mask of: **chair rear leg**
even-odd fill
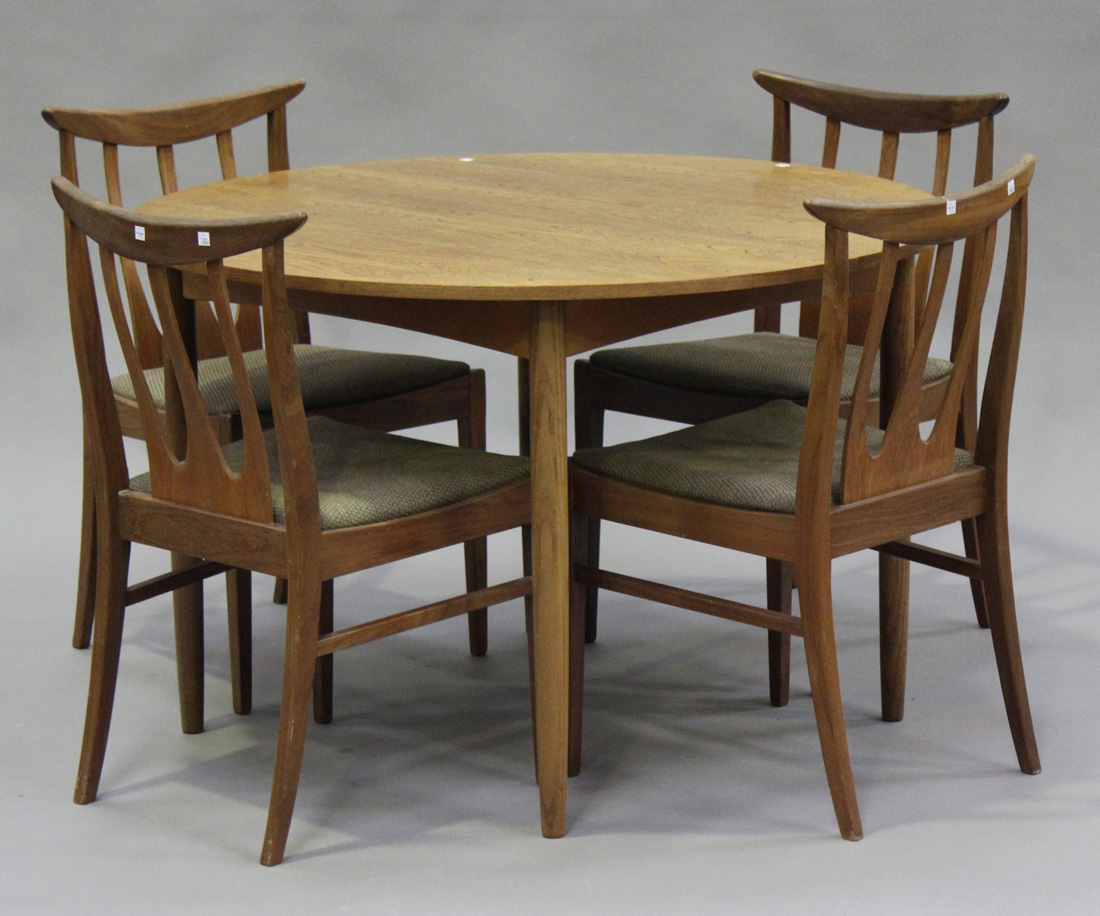
[[[983,566],[984,592],[1000,681],[1011,732],[1021,770],[1029,774],[1037,774],[1041,769],[1027,694],[1015,611],[1006,514],[1002,505],[975,519]]]
[[[486,405],[485,374],[481,369],[469,374],[469,392],[465,414],[457,418],[459,447],[482,451],[486,450]],[[487,587],[487,539],[481,538],[464,543],[467,592]],[[469,612],[467,616],[470,653],[477,658],[485,656],[488,648],[487,609],[483,608]]]
[[[531,451],[530,428],[530,365],[526,358],[517,358],[517,407],[519,454],[530,458]],[[538,740],[534,642],[535,636],[533,613],[533,595],[529,594],[524,597],[524,614],[528,661],[533,750],[536,784],[538,779]],[[522,572],[524,576],[531,577],[533,571],[532,532],[530,524],[520,528],[521,538]]]
[[[957,445],[972,452],[976,449],[979,411],[978,402],[978,372],[976,364],[972,363],[966,377],[957,434]],[[977,519],[970,518],[961,520],[964,551],[967,558],[981,562],[977,524]],[[981,579],[971,578],[970,583],[977,622],[980,628],[986,629],[990,627],[985,590]]]
[[[979,627],[987,630],[990,626],[983,583],[981,579],[974,578],[969,580],[971,588],[976,617]],[[969,559],[981,561],[979,549],[976,519],[966,519],[961,522],[965,554]]]
[[[487,586],[487,543],[486,538],[464,543],[467,591],[471,592]],[[470,653],[476,657],[484,657],[487,653],[487,610],[483,608],[467,613]]]
[[[784,707],[789,701],[790,667],[790,634],[774,631],[768,631],[770,703],[774,707]],[[792,614],[793,564],[769,558],[767,562],[767,608],[789,615]]]
[[[584,587],[584,603],[585,615],[584,640],[587,645],[596,642],[598,632],[598,588],[592,584]],[[587,546],[585,563],[589,567],[594,569],[599,568],[601,523],[597,517],[589,520],[587,524],[588,530],[586,540]]]
[[[910,566],[910,562],[881,552],[879,558],[880,646],[880,683],[882,718],[889,722],[902,721],[904,711],[907,660]]]
[[[569,644],[569,712],[568,735],[568,776],[579,775],[581,765],[582,730],[583,720],[583,689],[586,625],[586,587],[571,576],[570,587]],[[586,536],[589,530],[588,520],[584,515],[574,512],[571,518],[571,541],[570,546],[571,568],[581,562],[587,552]]]
[[[832,612],[830,563],[827,557],[815,557],[798,564],[796,571],[799,586],[800,608],[812,696],[824,763],[838,825],[843,838],[854,841],[863,838],[855,791],[843,714]]]
[[[252,584],[251,572],[247,570],[233,569],[226,572],[229,642],[233,706],[235,714],[246,715],[252,710]]]
[[[532,734],[532,746],[536,785],[538,781],[538,742],[537,711],[538,707],[536,691],[535,664],[535,631],[533,617],[533,606],[531,602],[531,596],[526,596],[525,601],[525,625],[529,678],[529,688]]]
[[[177,588],[173,593],[174,618],[181,727],[184,734],[197,734],[203,732],[204,720],[204,651],[203,610],[203,582],[199,582]],[[183,554],[172,552],[172,570],[180,570],[195,565],[198,561]]]
[[[279,864],[283,858],[299,782],[314,681],[317,636],[322,598],[322,584],[319,578],[292,577],[288,584],[287,627],[282,698],[274,774],[266,829],[260,861],[269,866]]]
[[[123,627],[130,548],[129,542],[112,538],[98,545],[97,570],[96,620],[85,725],[74,798],[76,804],[88,804],[96,799],[106,748],[116,686]]]
[[[313,690],[313,709],[314,721],[320,724],[330,724],[333,716],[334,655],[329,653],[317,657],[315,664]],[[334,627],[334,580],[325,580],[322,586],[318,628],[318,637],[330,634]]]
[[[83,467],[81,535],[80,542],[76,607],[72,643],[74,648],[85,649],[91,644],[96,598],[96,524],[94,466],[88,446],[85,441]]]
[[[604,440],[606,410],[596,397],[589,364],[584,360],[578,360],[574,367],[574,399],[576,449],[602,447]],[[598,627],[598,588],[593,585],[585,586],[585,643],[590,644],[596,642]],[[599,568],[601,522],[598,517],[589,518],[587,524],[585,564],[594,569]]]

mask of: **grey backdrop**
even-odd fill
[[[1088,912],[1100,815],[1096,488],[1090,482],[1100,381],[1094,313],[1100,24],[1096,3],[836,0],[738,4],[699,0],[459,0],[110,2],[42,0],[1,10],[0,351],[4,509],[0,659],[0,908],[5,912],[289,912],[307,904],[324,912],[965,912]],[[79,501],[79,411],[65,306],[60,220],[47,186],[57,167],[56,136],[38,116],[43,106],[128,107],[213,95],[300,76],[309,84],[289,113],[293,165],[385,157],[550,149],[672,152],[768,157],[771,101],[750,79],[755,66],[877,88],[931,92],[1007,91],[1013,102],[997,122],[997,168],[1030,151],[1039,157],[1032,198],[1029,304],[1013,434],[1012,531],[1024,650],[1045,773],[1031,780],[1016,772],[987,638],[974,627],[965,585],[932,573],[915,574],[909,712],[901,726],[877,722],[873,560],[856,557],[837,565],[842,670],[866,839],[855,846],[836,839],[802,672],[789,710],[767,708],[761,639],[734,628],[608,598],[600,644],[591,652],[586,772],[571,784],[570,835],[557,843],[540,839],[530,763],[522,625],[514,608],[493,614],[491,657],[481,664],[464,656],[460,627],[404,637],[338,660],[338,724],[313,730],[287,864],[272,872],[257,866],[277,705],[280,617],[257,584],[257,713],[243,721],[228,714],[221,587],[208,587],[208,733],[187,739],[177,733],[168,603],[132,611],[101,803],[83,810],[70,804],[89,654],[69,649]],[[491,448],[514,449],[514,365],[494,354],[410,334],[318,320],[318,340],[456,355],[489,371]],[[719,587],[752,597],[760,590],[758,563],[610,533],[608,558],[645,562],[691,587]],[[458,561],[446,558],[357,578],[337,594],[341,605],[408,606],[454,581]],[[494,571],[517,565],[514,542],[493,542]],[[613,435],[642,435],[653,425],[617,420]],[[137,571],[157,569],[158,557],[137,554]]]

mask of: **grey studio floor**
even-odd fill
[[[1100,907],[1100,565],[1094,452],[1099,443],[1095,263],[1100,32],[1095,4],[1080,2],[779,2],[757,5],[684,0],[377,2],[41,2],[0,11],[0,177],[0,392],[3,495],[0,682],[0,914],[351,913],[378,914],[697,913],[1086,914]],[[71,804],[91,654],[70,648],[79,511],[80,421],[66,312],[60,220],[47,185],[57,166],[56,136],[38,117],[42,106],[127,107],[213,95],[301,76],[310,84],[289,112],[294,165],[401,156],[559,149],[769,156],[771,103],[750,79],[755,66],[878,88],[932,92],[1007,91],[1013,103],[997,120],[997,168],[1035,152],[1028,310],[1013,427],[1011,493],[1013,559],[1024,659],[1044,772],[1026,777],[1017,769],[987,633],[976,626],[966,583],[942,572],[914,570],[906,718],[885,724],[878,715],[876,558],[865,554],[836,562],[834,578],[842,686],[865,839],[847,844],[835,830],[800,646],[795,646],[791,705],[769,707],[763,633],[618,596],[603,597],[599,641],[588,650],[583,772],[570,782],[567,836],[542,839],[534,777],[522,608],[516,602],[491,611],[489,656],[470,658],[459,620],[338,655],[335,722],[311,729],[286,862],[273,870],[259,866],[278,712],[284,610],[270,603],[270,580],[256,577],[254,713],[243,718],[230,711],[224,589],[216,579],[206,586],[206,733],[179,733],[169,598],[130,609],[112,731],[99,802],[83,808]],[[757,602],[763,595],[762,561],[608,528],[605,558],[614,569],[644,569],[675,584]],[[315,322],[315,340],[456,356],[488,369],[490,448],[515,450],[515,363],[504,357],[438,340],[333,321]],[[339,581],[337,619],[416,606],[461,583],[461,551],[454,550]],[[517,536],[491,539],[490,575],[508,577],[520,568]],[[608,439],[645,435],[663,426],[615,417]],[[661,337],[743,331],[742,318]],[[136,551],[135,575],[164,568],[156,551]],[[930,543],[956,547],[956,531],[933,533]],[[449,428],[422,434],[453,442]]]

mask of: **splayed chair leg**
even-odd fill
[[[799,564],[797,568],[801,614],[811,689],[824,763],[838,825],[843,839],[860,840],[863,834],[855,792],[843,715],[832,611],[830,563],[826,557]]]
[[[288,592],[287,629],[282,700],[276,758],[266,831],[260,861],[267,866],[279,864],[283,858],[299,782],[314,679],[318,625],[321,601],[322,584],[319,579],[290,578]]]

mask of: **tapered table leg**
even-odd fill
[[[560,303],[536,303],[531,306],[530,370],[532,510],[532,561],[534,581],[533,613],[536,699],[537,763],[543,836],[549,837],[564,835],[568,744],[568,612],[569,593],[568,542],[567,408],[565,358],[565,309]]]

